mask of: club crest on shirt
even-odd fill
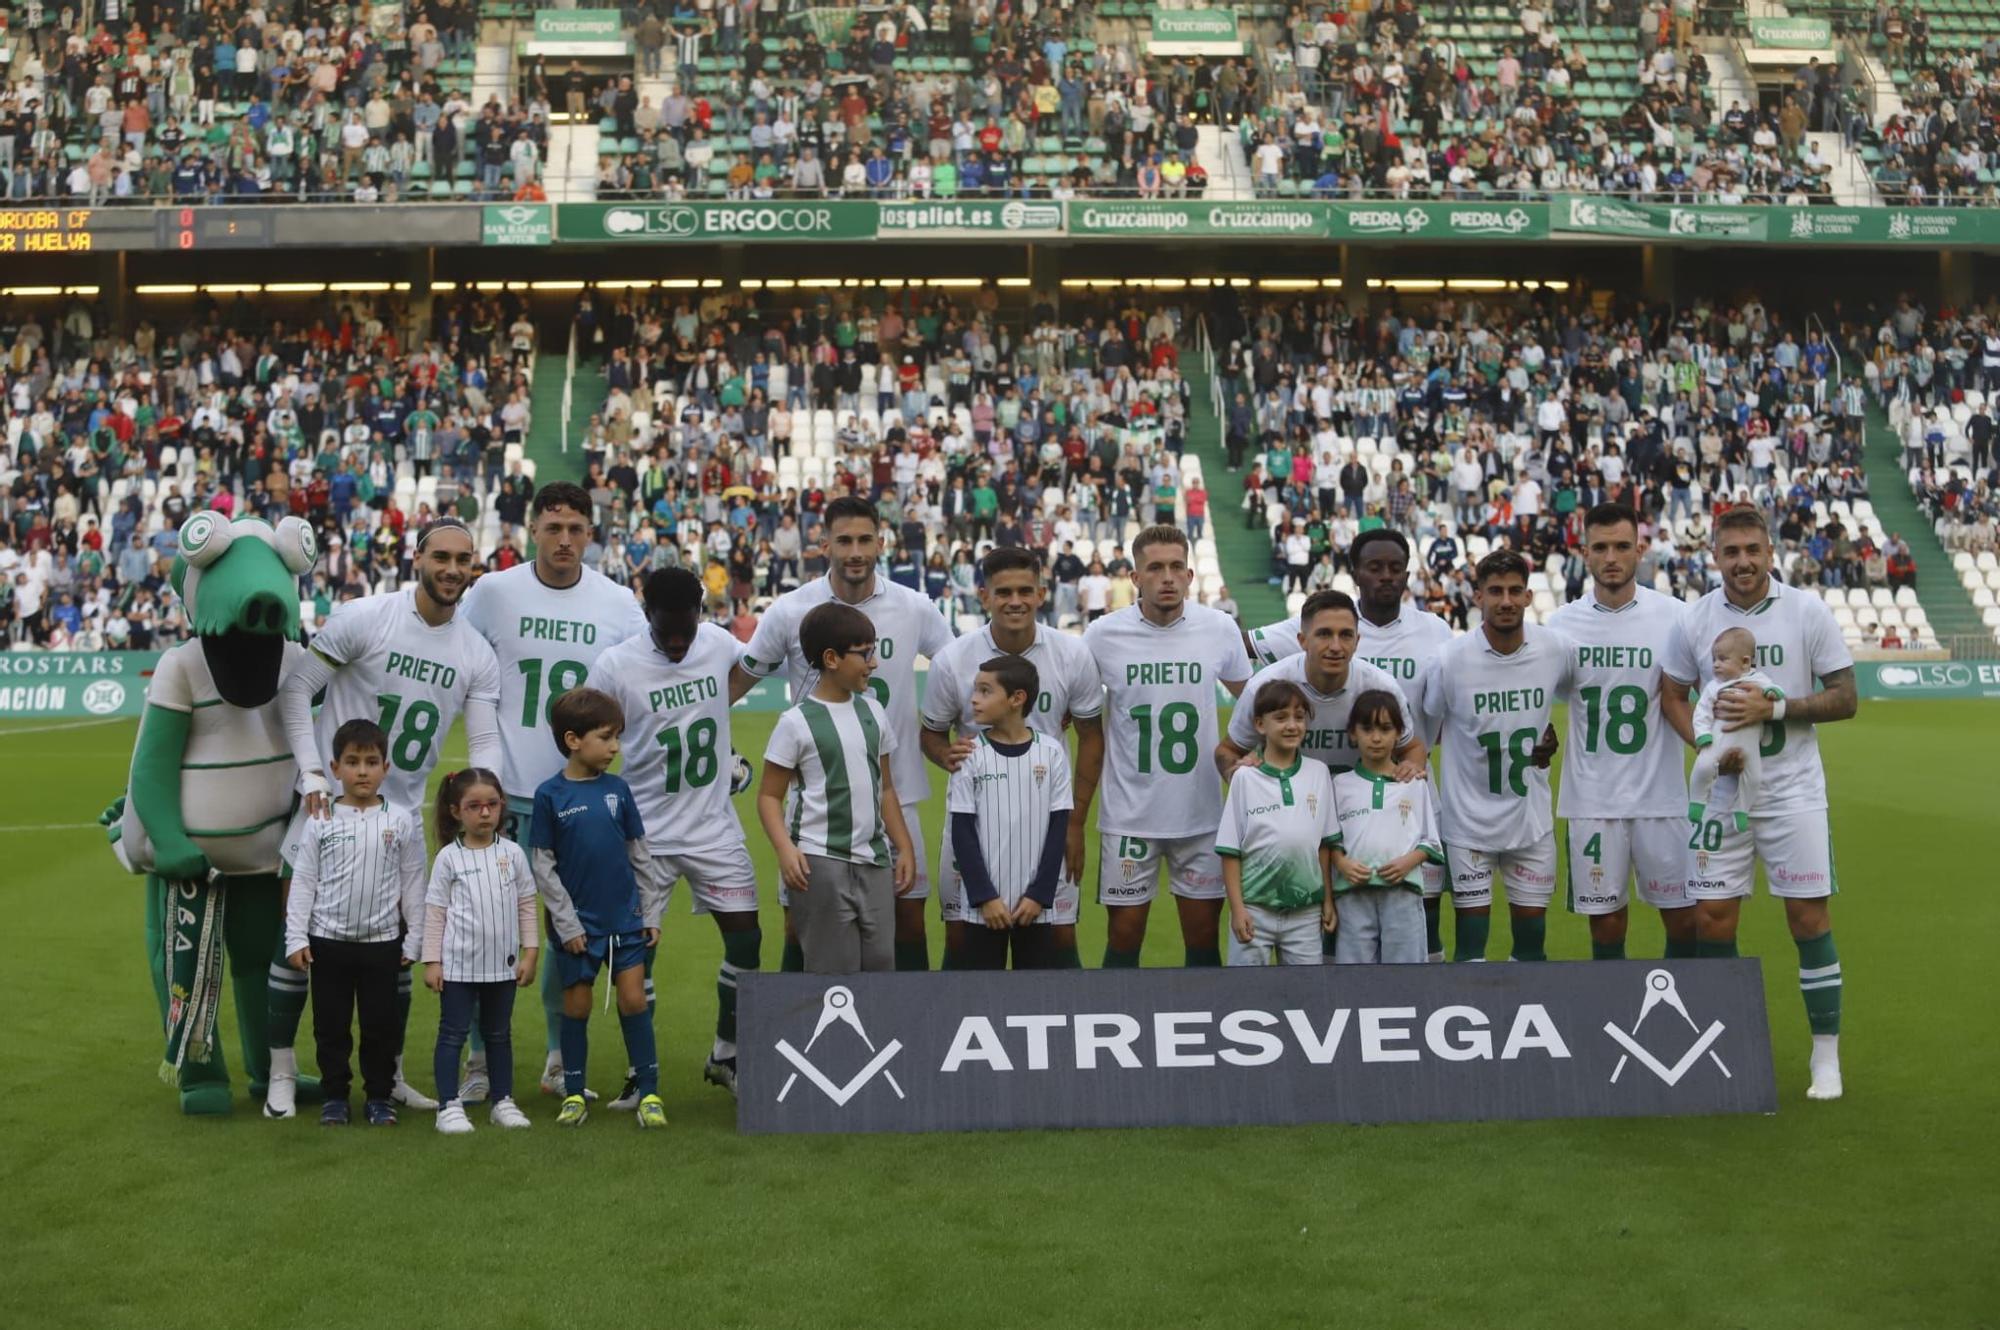
[[[1413,810],[1413,801],[1406,797],[1399,801],[1397,806],[1401,820],[1405,825],[1410,820]]]
[[[604,801],[607,812],[614,820],[619,816],[619,796],[614,793],[607,793],[604,797]]]
[[[385,827],[382,833],[382,842],[385,849],[394,849],[396,841],[396,830],[392,827]]]
[[[514,873],[514,865],[511,858],[502,855],[499,860],[499,875],[503,883],[511,883]]]
[[[1045,764],[1037,764],[1032,769],[1034,781],[1038,788],[1042,786],[1049,770]]]
[[[1306,800],[1309,816],[1316,816],[1317,810],[1317,797],[1316,793],[1307,793]]]

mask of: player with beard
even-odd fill
[[[472,767],[498,767],[502,754],[497,710],[500,694],[498,666],[491,646],[456,614],[474,568],[475,548],[471,532],[455,518],[442,518],[426,527],[417,539],[415,588],[348,601],[337,607],[279,693],[279,706],[305,798],[298,819],[330,815],[331,738],[341,725],[356,718],[376,722],[388,736],[388,772],[380,792],[398,808],[422,809],[429,777],[440,760],[445,737],[462,711],[465,718]],[[267,1113],[289,1117],[295,1085],[279,1081],[297,1076],[293,1045],[307,989],[303,973],[274,963],[272,1012],[273,1078]],[[394,1100],[412,1108],[436,1108],[436,1103],[409,1086],[403,1077],[399,1042]],[[407,1025],[412,977],[406,968],[399,979],[400,1030]],[[286,860],[292,859],[303,824],[297,820],[287,837]],[[315,723],[311,699],[323,689],[326,693]]]
[[[863,611],[877,631],[877,665],[867,686],[896,739],[890,754],[892,778],[916,856],[914,886],[896,899],[895,959],[898,970],[928,969],[924,906],[931,889],[918,813],[931,790],[921,744],[915,664],[918,657],[935,658],[955,636],[933,602],[917,591],[889,580],[878,570],[882,548],[879,516],[867,500],[845,495],[827,504],[821,534],[828,572],[781,596],[763,613],[751,641],[731,673],[730,700],[738,699],[760,679],[784,669],[794,704],[807,697],[818,683],[820,669],[806,658],[800,642],[800,626],[810,609],[835,601]],[[788,915],[783,970],[803,970],[804,959]],[[781,885],[780,900],[787,903],[790,895]]]

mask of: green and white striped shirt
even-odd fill
[[[787,828],[802,853],[884,867],[891,863],[882,812],[881,759],[896,751],[895,733],[885,724],[883,710],[864,694],[845,702],[832,704],[809,696],[781,715],[767,744],[766,759],[797,772],[791,795]]]

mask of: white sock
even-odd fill
[[[403,1058],[399,1055],[395,1060],[395,1066],[394,1079],[396,1084],[407,1084],[403,1069]]]
[[[724,1040],[718,1037],[713,1042],[710,1059],[718,1062],[735,1058],[737,1052],[737,1045],[732,1041]]]
[[[482,1051],[470,1052],[467,1059],[467,1073],[477,1072],[484,1073],[487,1068],[486,1054]]]
[[[274,1048],[270,1050],[270,1073],[272,1077],[285,1076],[296,1078],[298,1070],[295,1048]]]
[[[544,1076],[560,1073],[563,1068],[560,1051],[550,1051],[546,1058]]]
[[[1825,1065],[1837,1065],[1839,1059],[1838,1044],[1839,1034],[1813,1034],[1812,1039],[1812,1048],[1810,1056],[1810,1065],[1816,1068]]]

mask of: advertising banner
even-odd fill
[[[1052,971],[1028,975],[988,972],[823,976],[746,971],[741,982],[738,1051],[739,1129],[746,1132],[902,1132],[995,1129],[1445,1121],[1775,1112],[1777,1100],[1759,961],[1751,960]]]
[[[1148,39],[1148,53],[1167,55],[1240,55],[1242,48],[1235,11],[1224,9],[1196,9],[1180,10],[1156,9],[1152,11]]]
[[[1388,202],[1380,203],[1336,203],[1331,206],[1330,234],[1336,239],[1399,238],[1425,240],[1540,240],[1549,236],[1548,204],[1536,203],[1427,202]]]
[[[551,204],[536,204],[487,205],[483,207],[481,244],[489,246],[545,246],[553,243],[553,213]]]
[[[543,8],[534,13],[533,37],[538,41],[573,42],[603,42],[622,41],[624,36],[620,12],[615,9],[561,9]]]
[[[1056,236],[1062,234],[1064,222],[1062,203],[1052,201],[1000,200],[917,200],[905,202],[885,202],[879,205],[878,235],[882,238],[998,238],[1008,235]]]
[[[1644,203],[1597,196],[1564,196],[1555,207],[1555,230],[1559,232],[1645,237],[1667,240],[1712,240],[1741,243],[1767,240],[1769,209],[1752,207],[1721,207]]]
[[[1907,663],[1874,661],[1856,663],[1858,695],[1870,699],[1936,700],[1943,699],[2000,699],[2000,661],[1915,661]]]
[[[1265,202],[1241,202],[1093,200],[1067,203],[1068,232],[1080,238],[1114,238],[1195,236],[1252,239],[1316,239],[1328,236],[1327,205],[1310,201],[1272,200]]]
[[[566,243],[634,242],[647,243],[698,242],[714,243],[876,238],[879,206],[872,202],[842,201],[728,201],[712,202],[562,204],[557,209],[557,236]]]
[[[16,651],[0,653],[0,719],[138,716],[142,711],[147,682],[161,653],[150,651],[103,652]]]
[[[1771,49],[1820,49],[1832,45],[1832,32],[1830,20],[1804,17],[1752,17],[1749,22],[1753,43],[1756,47]]]
[[[1990,245],[2000,242],[2000,222],[1985,208],[1860,208],[1814,207],[1772,209],[1773,219],[1768,238],[1773,241],[1850,243],[1891,246],[1912,245],[1923,247]]]

